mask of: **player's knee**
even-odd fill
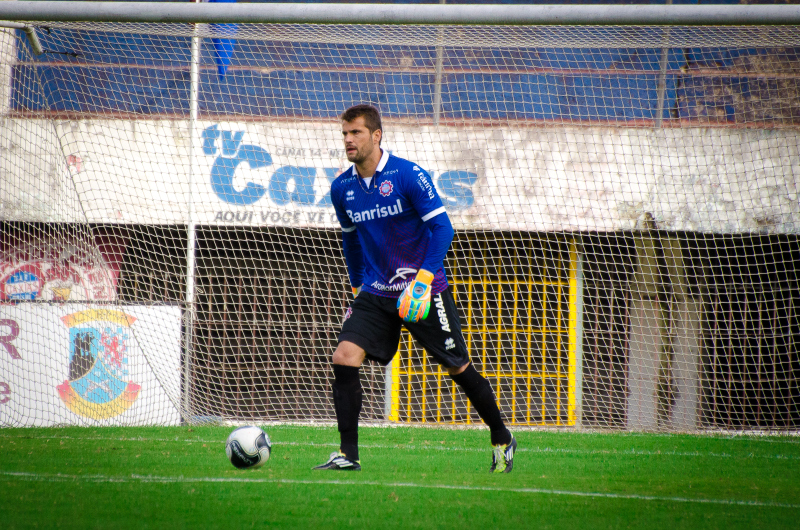
[[[361,366],[365,357],[365,351],[360,347],[352,342],[342,341],[339,344],[333,355],[332,363],[347,366]]]
[[[447,367],[446,369],[449,375],[452,376],[457,375],[462,373],[466,370],[469,365],[469,362],[459,367]]]

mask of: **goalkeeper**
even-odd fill
[[[382,126],[378,110],[368,105],[356,105],[341,115],[343,140],[348,160],[354,164],[331,184],[331,199],[343,232],[343,250],[355,299],[346,314],[332,360],[334,377],[332,391],[340,438],[340,449],[316,469],[359,470],[358,417],[363,403],[359,371],[365,357],[386,366],[397,352],[402,325],[406,327],[415,339],[447,372],[462,389],[489,428],[493,447],[491,472],[511,472],[517,443],[504,423],[490,384],[470,363],[455,304],[443,267],[443,261],[455,233],[441,200],[428,174],[418,166],[381,149]]]

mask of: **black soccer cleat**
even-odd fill
[[[511,441],[507,444],[493,446],[492,463],[490,470],[493,473],[508,473],[512,471],[513,467],[513,458],[517,448],[517,442],[513,434]]]
[[[344,453],[338,451],[331,453],[329,460],[327,462],[313,468],[313,470],[332,470],[355,471],[361,471],[360,461],[348,459]]]

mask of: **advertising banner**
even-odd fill
[[[94,425],[176,425],[181,419],[175,404],[180,395],[180,308],[164,306],[127,306],[84,304],[21,303],[0,305],[0,425],[15,426]]]
[[[454,127],[385,122],[382,147],[428,170],[456,229],[546,231],[610,231],[636,229],[647,219],[654,219],[659,229],[733,233],[755,231],[800,232],[799,175],[787,161],[800,158],[796,131],[787,128],[768,131],[720,128],[650,129],[645,128],[554,126]],[[139,224],[182,224],[337,228],[329,193],[331,180],[348,168],[338,121],[197,122],[192,130],[186,120],[77,120],[52,123],[41,120],[9,120],[6,140],[27,149],[8,149],[0,177],[0,219]],[[34,179],[26,168],[35,168]],[[32,140],[54,137],[50,142]]]

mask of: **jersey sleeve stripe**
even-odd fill
[[[348,233],[353,231],[356,230],[356,226],[351,226],[353,227],[347,227],[349,228],[342,227],[342,231]]]
[[[445,213],[446,210],[444,206],[442,206],[432,211],[425,215],[421,218],[423,222],[427,222],[430,219],[442,213]]]

